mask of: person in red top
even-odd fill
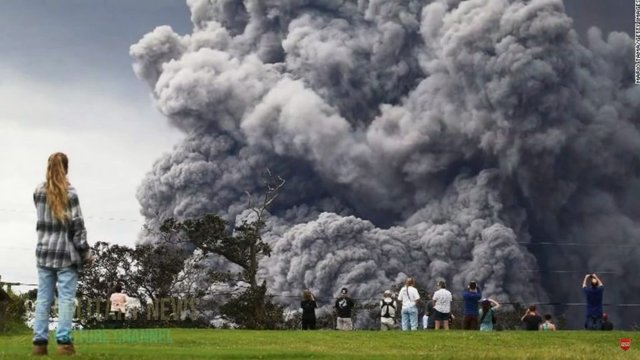
[[[608,315],[607,313],[603,313],[603,317],[602,315],[603,321],[602,326],[602,330],[607,331],[612,331],[614,326],[613,327],[613,323],[610,321],[609,320]]]

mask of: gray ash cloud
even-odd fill
[[[560,0],[509,1],[505,0],[431,1],[405,0],[281,0],[188,0],[194,26],[193,34],[179,35],[166,26],[157,28],[130,48],[136,74],[150,85],[157,107],[187,138],[170,153],[159,159],[137,192],[143,213],[152,224],[157,216],[186,218],[214,211],[232,221],[248,206],[243,192],[260,193],[265,167],[288,180],[280,200],[271,210],[267,235],[275,252],[262,262],[262,273],[276,294],[297,294],[307,286],[318,293],[335,295],[345,285],[358,297],[374,297],[409,274],[425,285],[445,277],[456,291],[472,278],[484,284],[485,294],[503,301],[580,301],[579,282],[586,271],[636,272],[640,247],[619,248],[613,244],[638,245],[640,179],[639,88],[633,85],[633,40],[625,33],[604,34],[592,28],[582,43]],[[631,302],[640,286],[617,277],[621,284],[607,287],[606,302]],[[612,244],[607,246],[535,245],[547,243]],[[548,272],[556,269],[576,270],[572,277]]]

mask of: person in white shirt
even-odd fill
[[[452,296],[451,292],[446,289],[446,283],[443,281],[438,281],[438,290],[434,293],[433,297],[434,305],[434,310],[435,330],[438,330],[442,324],[445,330],[449,330],[449,321],[451,308]]]
[[[399,300],[402,302],[401,319],[402,331],[410,330],[417,330],[418,320],[418,310],[416,304],[416,302],[421,298],[417,290],[414,286],[416,281],[410,277],[405,281],[405,285],[399,292]]]
[[[123,327],[124,325],[126,309],[127,296],[122,290],[122,286],[118,284],[114,287],[113,292],[110,297],[111,306],[110,307],[110,312],[114,327]]]

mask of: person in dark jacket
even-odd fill
[[[602,330],[603,300],[604,286],[602,282],[595,273],[590,274],[586,274],[582,284],[583,290],[586,300],[586,312],[585,329],[590,330]]]
[[[336,311],[337,315],[337,322],[336,326],[338,330],[353,330],[353,325],[351,315],[352,308],[354,307],[354,303],[352,299],[348,296],[348,292],[347,288],[342,288],[340,296],[336,301],[334,307]]]
[[[537,309],[535,305],[531,305],[527,310],[521,318],[522,323],[523,322],[525,330],[532,331],[538,331],[540,326],[543,321],[541,316],[537,313]]]
[[[316,318],[315,309],[317,308],[317,304],[315,298],[310,290],[306,289],[303,292],[301,304],[302,312],[302,330],[315,330],[316,326]]]
[[[482,294],[480,289],[475,281],[471,281],[468,285],[467,289],[463,292],[464,307],[463,330],[478,330],[479,326],[478,315],[479,317],[478,304],[482,298]]]

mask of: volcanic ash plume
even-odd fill
[[[593,28],[582,45],[560,0],[509,1],[505,0],[431,1],[405,0],[287,0],[188,0],[194,26],[193,34],[181,36],[162,25],[131,47],[136,74],[150,85],[159,110],[186,135],[185,141],[158,161],[137,192],[143,213],[151,223],[159,216],[185,218],[214,212],[232,221],[248,206],[244,191],[256,194],[263,190],[261,180],[266,168],[288,180],[277,204],[270,209],[268,238],[274,249],[273,255],[263,261],[261,273],[275,294],[298,295],[305,286],[328,298],[346,285],[355,297],[378,297],[383,290],[412,274],[426,287],[442,277],[457,291],[472,278],[484,285],[485,294],[503,301],[538,302],[580,301],[579,282],[587,271],[633,272],[637,270],[639,224],[640,166],[640,135],[637,130],[640,111],[640,87],[633,87],[632,38],[620,32],[604,36]],[[640,282],[607,287],[607,302],[628,302],[640,289]],[[562,243],[628,245],[566,247]],[[576,271],[559,275],[549,272],[558,269]]]

